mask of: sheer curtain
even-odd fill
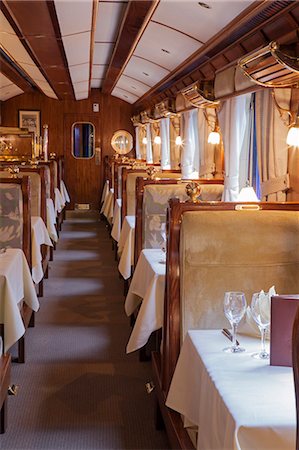
[[[135,128],[135,137],[136,147],[135,145],[136,157],[138,159],[142,159],[141,149],[140,142],[140,128],[141,127],[137,126]]]
[[[168,118],[162,118],[160,122],[160,126],[161,148],[161,165],[162,169],[169,169],[171,168],[170,161],[170,119]]]
[[[256,140],[259,170],[261,181],[261,193],[263,201],[286,201],[286,190],[289,186],[288,165],[288,147],[286,143],[286,139],[288,130],[287,123],[275,103],[279,104],[282,108],[289,109],[291,94],[291,89],[275,89],[276,101],[275,102],[270,89],[264,89],[255,93]]]
[[[152,124],[148,123],[146,125],[146,136],[147,140],[146,147],[146,162],[150,164],[154,163],[153,162],[152,142],[151,135],[151,125]]]
[[[249,171],[246,168],[246,158],[244,158],[244,152],[246,152],[246,146],[249,147],[249,132],[248,134],[250,111],[250,94],[232,98],[225,101],[221,110],[218,115],[223,140],[225,168],[223,201],[236,201],[240,190],[240,186],[244,181],[240,180],[239,177],[245,177]]]
[[[176,139],[180,134],[181,125],[180,124],[181,120],[179,116],[175,116],[170,118],[169,126],[170,144],[170,163],[171,169],[178,169],[180,168],[181,156],[181,145],[177,145],[176,143]]]
[[[199,166],[199,151],[198,128],[198,111],[199,110],[196,109],[183,113],[182,118],[182,137],[183,141],[181,157],[181,164],[182,178],[190,178],[198,176]]]

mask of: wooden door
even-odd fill
[[[69,114],[64,114],[64,157],[65,163],[64,170],[64,174],[66,185],[70,194],[71,202],[69,209],[74,209],[76,204],[83,205],[89,204],[91,209],[95,210],[99,209],[101,180],[102,174],[102,160],[99,160],[95,155],[91,158],[75,158],[72,153],[72,125],[76,122],[89,122],[93,124],[95,128],[95,138],[94,136],[95,147],[99,147],[100,137],[100,126],[99,119],[95,120],[95,116],[86,114],[73,113]]]

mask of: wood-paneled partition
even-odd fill
[[[110,144],[113,133],[117,130],[124,129],[128,131],[134,136],[134,130],[130,119],[132,115],[132,105],[110,95],[103,95],[98,90],[92,89],[89,99],[79,101],[67,100],[62,101],[51,99],[37,92],[23,94],[1,103],[1,126],[18,126],[18,110],[39,110],[41,114],[41,125],[49,124],[49,153],[54,152],[58,155],[65,155],[65,178],[72,202],[69,207],[73,208],[75,203],[89,203],[93,209],[98,208],[103,180],[103,164],[104,156],[113,154],[114,152]],[[95,127],[95,147],[101,147],[101,162],[97,165],[95,157],[88,161],[82,161],[82,164],[76,165],[76,161],[70,154],[70,139],[72,119],[77,120],[91,121]],[[93,113],[93,103],[99,103],[99,112]]]

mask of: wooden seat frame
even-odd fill
[[[180,351],[181,342],[180,341],[180,230],[182,221],[182,217],[185,212],[192,211],[204,212],[205,211],[220,211],[235,210],[237,205],[246,205],[247,208],[257,208],[264,210],[299,211],[299,203],[295,202],[285,203],[268,203],[264,202],[258,203],[210,202],[206,202],[194,204],[190,202],[181,202],[177,199],[170,199],[167,215],[167,230],[168,234],[167,249],[166,275],[164,309],[164,320],[162,332],[162,355],[158,352],[153,352],[152,357],[152,363],[154,383],[156,387],[155,391],[157,399],[157,417],[162,418],[172,447],[183,449],[193,449],[194,447],[181,419],[180,414],[168,408],[165,404],[170,385]],[[297,400],[299,403],[299,396],[297,390]],[[297,375],[299,380],[299,372],[297,367]],[[299,343],[299,330],[297,337]]]

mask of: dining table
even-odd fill
[[[112,222],[114,207],[114,189],[112,188],[110,188],[108,193],[103,203],[100,213],[104,215],[110,225]]]
[[[39,308],[39,303],[27,261],[23,252],[21,249],[4,249],[0,254],[0,323],[4,325],[4,353],[25,334],[25,329],[21,314],[21,309],[22,301],[30,307],[35,313]]]
[[[220,330],[189,330],[185,336],[167,397],[165,405],[183,415],[185,427],[197,428],[197,450],[205,449],[272,450],[294,450],[296,446],[296,409],[293,371],[291,367],[277,366],[270,365],[269,359],[256,359],[252,355],[260,350],[260,339],[250,336],[238,335],[238,339],[246,352],[231,353],[222,350],[232,344]]]
[[[56,228],[56,216],[54,204],[53,200],[51,198],[47,198],[46,200],[47,220],[47,229],[50,237],[53,242],[57,242],[58,240],[58,236]]]
[[[136,266],[125,302],[125,311],[128,316],[132,315],[139,306],[139,311],[126,348],[127,354],[141,348],[147,343],[152,333],[162,327],[163,323],[164,295],[165,287],[166,257],[165,253],[159,249],[143,249],[140,255]]]
[[[119,260],[118,269],[123,278],[126,280],[130,278],[132,273],[132,267],[134,263],[135,234],[135,216],[125,216],[122,226],[119,238],[118,245],[118,252]]]
[[[31,228],[32,264],[32,278],[34,283],[38,284],[42,279],[44,275],[43,270],[42,264],[42,260],[41,245],[46,245],[52,247],[53,245],[50,238],[47,228],[44,222],[40,216],[31,216]]]
[[[121,198],[117,198],[115,202],[113,216],[112,222],[113,224],[111,232],[112,239],[113,238],[117,243],[119,240],[121,229],[121,216],[122,200]]]

